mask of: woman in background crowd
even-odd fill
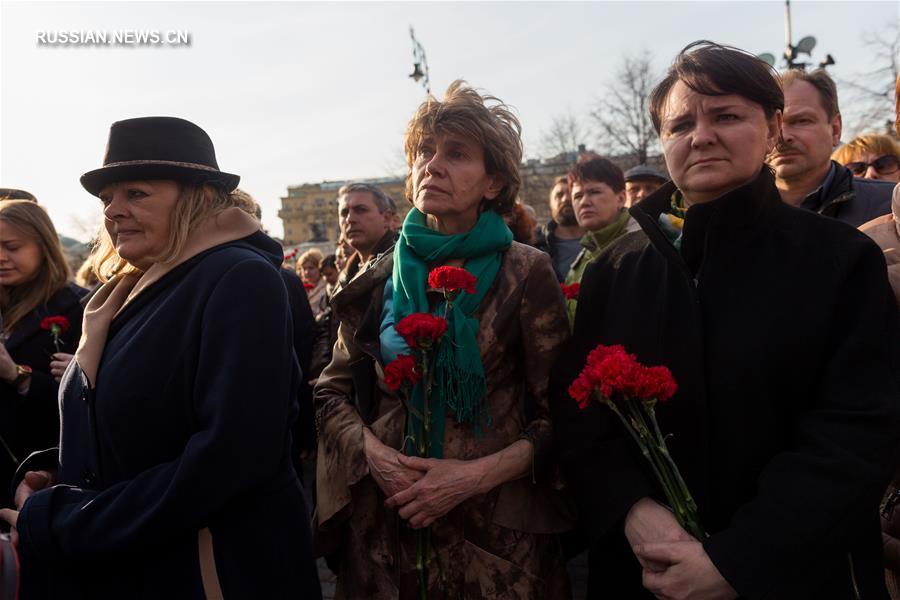
[[[10,505],[9,487],[16,468],[30,453],[57,444],[59,424],[58,385],[51,372],[52,364],[75,352],[81,333],[83,311],[79,301],[86,291],[69,282],[70,270],[52,222],[43,208],[31,200],[0,200],[0,314],[2,318],[2,343],[0,347],[0,491],[4,505]],[[52,321],[59,328],[54,335]]]
[[[297,262],[297,272],[300,276],[307,291],[308,299],[314,315],[318,319],[327,307],[326,282],[322,276],[319,266],[323,259],[322,253],[317,249],[313,248],[303,253],[299,258]]]
[[[883,180],[895,183],[900,182],[900,142],[888,135],[876,134],[860,135],[837,148],[832,155],[832,159],[850,169],[854,176],[869,179]]]
[[[101,200],[105,226],[95,256],[95,270],[103,283],[86,306],[82,340],[61,385],[62,424],[60,448],[33,455],[20,469],[24,477],[16,489],[17,512],[4,508],[0,516],[17,529],[23,572],[23,598],[39,596],[61,599],[184,598],[320,598],[318,576],[311,555],[308,519],[303,494],[292,464],[290,428],[297,414],[296,397],[299,375],[292,345],[291,316],[280,271],[282,248],[260,230],[259,222],[236,206],[230,195],[240,177],[219,170],[211,140],[203,130],[187,120],[150,116],[112,124],[103,167],[81,176],[82,186]]]

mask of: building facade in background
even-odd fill
[[[337,193],[341,186],[353,182],[362,182],[376,185],[394,200],[403,218],[411,206],[404,196],[405,177],[394,177],[309,183],[288,187],[287,196],[281,198],[281,208],[278,213],[283,223],[285,246],[315,246],[327,252],[333,248],[340,235],[337,211]],[[548,200],[549,192],[556,177],[566,174],[584,148],[579,148],[579,152],[569,152],[545,159],[530,159],[521,165],[522,184],[519,195],[520,200],[534,208],[539,225],[548,222],[551,218]],[[624,171],[636,165],[634,158],[630,157],[609,157]],[[666,167],[660,156],[651,158],[650,163],[664,172]]]

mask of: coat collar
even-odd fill
[[[709,202],[694,205],[689,208],[685,217],[680,255],[695,275],[707,247],[707,234],[713,229],[720,231],[745,229],[765,220],[770,211],[782,204],[771,169],[764,165],[759,175],[752,181]],[[677,189],[673,182],[668,182],[650,196],[630,209],[631,213],[639,223],[654,245],[668,255],[679,254],[662,231],[658,223],[660,215],[668,209],[672,195]]]
[[[20,320],[13,330],[5,345],[8,350],[13,350],[19,346],[34,335],[43,331],[40,327],[41,320],[48,316],[53,316],[67,313],[82,299],[78,291],[82,289],[72,284],[67,284],[54,293],[45,305],[37,307]]]
[[[383,285],[387,278],[391,276],[393,267],[393,252],[383,252],[367,263],[363,267],[353,278],[342,285],[332,298],[332,306],[335,316],[342,322],[346,320],[349,326],[356,329],[361,321],[377,287]]]

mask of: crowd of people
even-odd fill
[[[842,123],[835,84],[824,70],[776,72],[749,52],[704,41],[683,49],[647,101],[665,161],[622,170],[613,160],[587,151],[547,191],[552,221],[542,225],[520,200],[521,124],[506,104],[459,81],[419,105],[404,133],[409,211],[401,221],[395,201],[372,183],[350,183],[337,191],[341,239],[333,255],[314,249],[290,256],[261,229],[259,206],[217,162],[212,140],[198,125],[173,117],[143,117],[113,123],[102,166],[81,176],[83,188],[100,199],[105,224],[85,266],[73,277],[52,222],[32,194],[0,188],[0,415],[0,516],[11,534],[0,549],[18,553],[18,576],[0,567],[0,591],[13,584],[22,598],[320,598],[317,556],[337,575],[337,599],[572,598],[566,562],[587,551],[589,598],[750,599],[900,598],[900,294],[900,145],[894,136],[869,133],[841,145]],[[579,404],[568,389],[600,345],[620,345],[643,363],[668,367],[678,389],[655,409],[706,533],[693,535],[670,506],[653,470],[615,413],[600,403]],[[439,266],[469,278],[452,294],[435,282]],[[397,380],[404,359],[416,363]]]

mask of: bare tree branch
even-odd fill
[[[863,44],[869,51],[871,69],[854,73],[852,80],[836,79],[839,85],[850,93],[841,98],[841,107],[847,132],[846,139],[867,131],[886,131],[891,134],[895,108],[894,99],[895,86],[900,68],[900,25],[894,23],[877,33],[868,33],[863,36]]]
[[[550,125],[543,133],[540,141],[542,154],[546,156],[556,156],[560,154],[577,151],[579,145],[586,143],[590,132],[582,123],[580,119],[570,112],[554,116]]]
[[[623,63],[610,83],[605,96],[590,113],[601,134],[597,145],[610,154],[631,156],[637,163],[646,163],[650,152],[657,149],[657,137],[653,128],[648,109],[647,99],[657,79],[652,67],[652,55],[646,50],[637,55],[625,56]]]

